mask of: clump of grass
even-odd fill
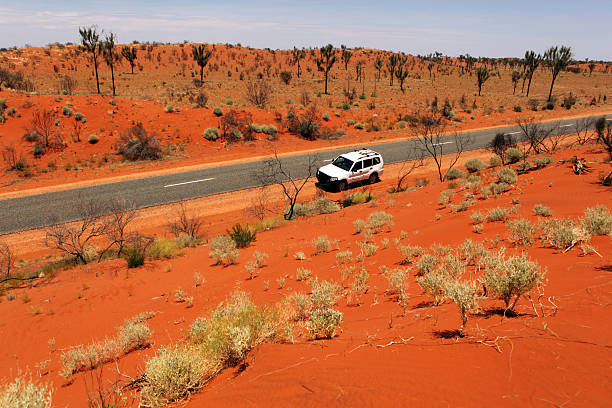
[[[322,309],[314,310],[310,315],[310,319],[307,324],[306,328],[311,338],[316,339],[324,338],[325,339],[330,339],[335,335],[336,331],[343,319],[342,313],[332,309],[328,308],[326,309]]]
[[[498,208],[490,209],[488,213],[486,218],[487,222],[505,221],[508,219],[509,215],[509,211],[507,208],[497,207]]]
[[[533,209],[534,214],[537,215],[541,216],[548,217],[552,216],[552,210],[548,207],[541,204],[536,204]]]
[[[517,177],[516,173],[512,168],[508,167],[504,167],[497,172],[497,175],[500,183],[513,184],[517,181]]]
[[[377,211],[379,212],[374,212],[369,215],[367,223],[368,227],[375,232],[378,232],[382,228],[386,226],[390,229],[393,224],[393,216],[383,211]]]
[[[296,280],[299,281],[304,281],[310,278],[312,274],[312,271],[304,268],[297,268],[296,275]]]
[[[343,201],[343,207],[346,207],[354,205],[361,204],[366,202],[370,202],[374,197],[369,190],[364,190],[355,192],[346,197]]]
[[[165,238],[157,238],[153,243],[148,249],[148,256],[154,259],[169,258],[173,258],[181,254],[183,247],[177,240]]]
[[[378,249],[378,246],[374,244],[363,242],[357,242],[358,247],[367,258],[376,254]]]
[[[536,168],[543,168],[555,162],[554,161],[551,157],[543,157],[541,158],[537,158],[533,159],[533,163]]]
[[[321,197],[311,202],[312,210],[313,214],[328,214],[336,212],[340,210],[340,206],[334,201],[330,199],[325,197]]]
[[[440,196],[438,200],[438,203],[444,206],[446,206],[450,201],[456,190],[452,189],[448,189],[443,191],[442,191]]]
[[[358,219],[353,222],[353,227],[355,231],[357,234],[361,232],[367,228],[367,222],[361,219]]]
[[[235,263],[240,254],[233,239],[226,235],[220,235],[214,238],[213,238],[210,244],[210,255],[215,261],[217,265],[223,263],[228,265]]]
[[[445,180],[455,180],[460,178],[464,178],[466,175],[464,172],[454,167],[450,169],[446,172]]]
[[[402,245],[398,245],[397,247],[403,257],[400,263],[403,264],[413,263],[413,259],[423,255],[424,251],[423,247],[418,246]]]
[[[331,243],[327,235],[323,235],[314,239],[312,242],[315,248],[317,254],[325,253],[330,251],[331,249]]]
[[[612,216],[608,208],[603,205],[596,205],[598,206],[586,209],[584,215],[580,220],[581,225],[583,229],[593,236],[604,235],[612,235]]]
[[[0,407],[5,408],[52,408],[52,399],[53,391],[47,384],[34,382],[30,377],[22,376],[18,376],[14,381],[7,384],[0,388]]]
[[[509,234],[509,240],[517,245],[521,245],[526,246],[533,244],[533,235],[537,228],[527,219],[522,218],[515,220],[511,220],[507,222],[507,227]]]
[[[473,200],[471,200],[467,199],[456,205],[450,205],[451,210],[456,213],[465,211],[473,204]]]
[[[483,170],[487,168],[487,164],[483,161],[477,158],[475,158],[468,160],[465,164],[465,166],[468,172],[471,173],[477,172]]]
[[[339,264],[343,264],[347,262],[351,262],[353,260],[352,255],[353,255],[351,251],[347,250],[348,251],[342,251],[337,253],[336,256],[336,262]]]
[[[480,224],[484,222],[485,221],[485,217],[481,212],[475,211],[473,211],[470,217],[473,223],[476,224]]]
[[[305,256],[304,252],[299,251],[294,254],[294,258],[297,260],[305,260],[306,258],[306,254]]]
[[[227,231],[227,235],[235,242],[237,248],[245,248],[249,246],[256,238],[256,232],[247,226],[237,223],[232,228],[232,229]]]

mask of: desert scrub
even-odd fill
[[[223,263],[228,265],[230,264],[234,264],[240,254],[233,239],[226,235],[219,235],[211,240],[210,247],[211,250],[209,254],[215,261],[217,265]]]
[[[366,221],[365,221],[361,219],[358,219],[353,222],[353,227],[356,234],[360,233],[361,232],[365,229],[366,229],[367,225]]]
[[[393,216],[383,211],[379,211],[370,214],[368,218],[367,224],[369,228],[373,230],[375,233],[385,226],[389,228],[393,225]]]
[[[304,252],[299,251],[294,254],[294,258],[297,260],[305,260],[306,258],[306,254],[305,256]]]
[[[501,159],[498,155],[494,155],[490,157],[489,161],[489,165],[493,167],[501,166],[503,163]]]
[[[509,209],[501,207],[499,207],[489,210],[489,211],[486,218],[487,222],[490,222],[505,221],[508,219],[509,215]]]
[[[536,262],[532,261],[524,254],[505,259],[503,254],[498,254],[496,258],[491,258],[487,261],[486,270],[484,276],[485,285],[490,291],[500,299],[504,301],[506,311],[512,311],[520,297],[542,283],[546,274],[544,273]]]
[[[460,277],[465,273],[466,267],[466,262],[456,255],[451,252],[440,259],[438,267],[438,272],[444,276],[448,278],[458,279]]]
[[[319,309],[327,309],[334,306],[342,288],[341,286],[333,282],[325,281],[319,281],[317,277],[310,281],[311,289],[311,296],[312,308],[316,310]]]
[[[586,209],[584,215],[580,220],[581,225],[583,229],[593,236],[604,235],[608,235],[612,234],[612,216],[608,208],[603,205],[596,205],[598,206]]]
[[[219,132],[217,128],[208,128],[204,131],[203,136],[206,140],[212,141],[216,141],[219,137]]]
[[[91,144],[97,144],[99,140],[99,137],[97,135],[93,134],[91,134],[88,138],[88,142]]]
[[[480,224],[484,222],[485,218],[485,217],[481,212],[475,211],[473,211],[470,217],[474,225],[475,224]]]
[[[312,304],[310,297],[306,293],[296,292],[287,298],[292,304],[294,308],[294,313],[293,320],[300,321],[306,320],[308,318],[310,309]]]
[[[472,200],[467,199],[456,205],[450,205],[450,209],[455,213],[462,212],[466,211],[474,202]]]
[[[497,172],[498,179],[500,183],[510,184],[514,184],[517,180],[517,176],[515,171],[511,168],[507,167],[504,167]]]
[[[340,206],[334,201],[330,199],[325,197],[320,198],[315,200],[311,203],[312,207],[312,212],[315,214],[330,214],[336,212],[340,210]]]
[[[472,263],[477,264],[477,260],[485,256],[487,252],[483,244],[475,242],[468,238],[459,246],[459,252],[462,258],[465,262],[468,265]]]
[[[154,357],[146,362],[144,377],[145,381],[142,389],[140,407],[157,408],[177,401],[198,390],[205,380],[217,373],[219,369],[214,362],[208,361],[198,349],[186,346],[175,346],[168,348],[161,348]]]
[[[342,251],[337,253],[336,256],[336,261],[339,265],[347,262],[351,262],[353,260],[352,255],[353,255],[351,251],[347,250],[348,251]]]
[[[533,209],[534,214],[540,216],[548,217],[552,216],[552,210],[548,207],[541,204],[536,204]]]
[[[361,252],[367,257],[368,257],[372,256],[376,254],[378,249],[378,246],[374,244],[363,242],[357,242],[357,245]]]
[[[519,149],[514,148],[510,148],[506,150],[506,158],[509,164],[510,163],[515,163],[522,159],[523,159],[524,155],[523,154]]]
[[[189,340],[198,346],[207,360],[223,367],[231,367],[240,363],[251,349],[273,337],[282,323],[276,309],[265,307],[258,307],[251,301],[246,293],[238,291],[233,293],[226,302],[221,304],[214,310],[209,318],[198,318],[192,323],[189,333]]]
[[[466,282],[450,281],[445,286],[444,293],[447,298],[454,302],[457,306],[462,320],[462,324],[459,330],[459,335],[463,337],[463,332],[468,320],[468,313],[478,308],[477,299],[477,287],[472,283]]]
[[[245,248],[249,246],[256,238],[256,232],[247,225],[244,226],[238,223],[232,227],[232,229],[227,231],[227,235],[235,242],[237,248]]]
[[[533,159],[533,164],[537,169],[543,168],[555,162],[554,161],[551,157],[543,157],[541,158],[537,158]]]
[[[446,206],[450,201],[456,190],[452,189],[448,189],[443,191],[442,191],[438,200],[438,203],[444,206]]]
[[[312,242],[315,248],[317,254],[325,253],[330,251],[331,249],[331,243],[327,235],[323,235],[314,239]]]
[[[332,309],[328,308],[326,309],[319,309],[312,312],[306,327],[310,337],[314,339],[318,339],[322,338],[327,339],[331,339],[335,334],[339,326],[343,319],[342,313]]]
[[[218,117],[223,116],[224,113],[222,108],[220,107],[215,107],[213,110],[213,114]]]
[[[310,278],[312,274],[312,271],[304,268],[297,268],[296,275],[296,280],[299,281],[304,281]]]
[[[507,222],[507,228],[509,235],[509,240],[516,245],[530,246],[534,243],[533,236],[537,228],[527,219],[522,218],[515,220],[511,220]]]
[[[455,180],[460,178],[464,178],[466,174],[462,171],[456,168],[451,168],[446,172],[445,179],[448,180]]]
[[[424,254],[419,261],[416,266],[418,271],[418,275],[420,276],[424,275],[433,271],[436,266],[438,262],[438,257],[430,254]]]
[[[371,201],[374,197],[369,190],[363,190],[361,191],[355,192],[346,197],[343,201],[343,207],[346,207],[354,205],[360,204]]]
[[[153,243],[148,249],[147,252],[150,258],[156,259],[167,258],[173,258],[181,254],[183,247],[177,240],[165,238],[157,238]]]
[[[432,296],[434,301],[434,305],[436,306],[440,305],[443,301],[444,297],[444,290],[446,283],[446,278],[441,274],[434,272],[429,272],[418,278],[417,277],[417,282],[422,288],[425,294]]]
[[[12,382],[5,385],[0,388],[0,407],[5,408],[52,408],[52,389],[46,384],[33,382],[32,379],[25,376],[19,376]]]
[[[563,219],[551,218],[543,221],[538,226],[541,231],[540,239],[557,249],[566,249],[574,245],[579,241],[588,242],[590,239],[588,232],[581,228],[573,221],[569,219]]]
[[[476,158],[468,160],[465,164],[466,170],[470,173],[478,172],[487,168],[487,164],[483,161],[477,158]]]
[[[398,245],[397,247],[399,251],[402,255],[402,259],[399,264],[407,264],[413,262],[413,258],[416,258],[424,254],[424,249],[419,246],[402,245]]]

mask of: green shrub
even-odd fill
[[[516,113],[522,112],[522,107],[517,105],[513,107],[514,112],[518,112]]]
[[[496,167],[497,166],[501,166],[503,163],[501,159],[498,155],[493,155],[489,160],[489,161],[490,166]]]
[[[173,258],[181,254],[183,247],[177,241],[173,239],[163,238],[157,238],[153,243],[148,249],[148,254],[151,258],[155,259],[166,258]]]
[[[166,107],[165,105],[164,112],[167,113],[173,113],[175,111],[173,106],[171,105],[167,105]]]
[[[141,391],[141,397],[140,406],[158,408],[177,401],[198,390],[203,385],[203,380],[216,373],[217,369],[213,363],[206,360],[204,356],[197,349],[186,346],[175,346],[159,349],[156,355],[146,362],[144,377],[145,381]]]
[[[41,143],[38,142],[33,145],[32,152],[35,157],[39,157],[45,154],[46,152],[45,146]]]
[[[525,245],[525,246],[533,244],[533,235],[536,230],[536,228],[529,220],[525,219],[520,219],[516,220],[511,220],[507,222],[507,227],[509,234],[509,240],[517,245]]]
[[[519,163],[518,163],[516,167],[519,171],[524,172],[526,172],[532,169],[533,166],[532,166],[531,162],[527,161],[523,161]]]
[[[19,376],[14,381],[3,386],[0,390],[0,407],[5,408],[52,408],[52,398],[53,390],[47,385],[42,383],[38,384],[32,381],[32,379],[24,376]]]
[[[354,126],[356,124],[355,120],[350,119],[348,120],[347,121],[347,125],[350,126]]]
[[[407,122],[402,120],[400,121],[398,121],[397,124],[398,129],[405,129],[407,125]]]
[[[576,237],[576,225],[572,220],[551,218],[543,221],[539,225],[541,232],[541,238],[555,248],[560,249],[565,249],[572,245]]]
[[[271,136],[277,136],[278,132],[278,130],[276,126],[272,125],[262,125],[261,131],[265,134]]]
[[[444,276],[438,273],[433,272],[429,272],[416,279],[418,283],[423,289],[424,293],[428,295],[433,297],[434,301],[434,305],[439,305],[442,303],[444,296],[444,289],[446,285],[446,280]]]
[[[230,237],[226,235],[219,235],[211,240],[210,247],[210,256],[215,260],[217,264],[225,263],[226,264],[234,264],[240,254],[236,246],[236,242]]]
[[[368,218],[367,224],[369,228],[370,228],[375,232],[379,231],[382,227],[386,226],[390,228],[393,224],[393,215],[387,213],[383,211],[379,211],[370,214]]]
[[[487,218],[486,217],[487,222],[506,221],[509,216],[509,211],[507,208],[498,207],[488,211]]]
[[[354,124],[354,128],[360,130],[364,129],[365,125],[362,123],[358,122]]]
[[[515,163],[522,159],[523,159],[524,155],[523,154],[519,149],[515,148],[510,148],[506,150],[506,157],[508,162],[511,163]]]
[[[418,275],[425,275],[432,272],[436,266],[438,262],[438,257],[430,254],[424,254],[419,261],[416,266],[418,271]]]
[[[472,205],[473,201],[467,199],[456,205],[450,205],[451,210],[456,213],[465,211]]]
[[[492,183],[489,188],[489,191],[495,195],[496,196],[505,192],[509,190],[510,186],[509,184],[502,182],[498,182],[500,183]]]
[[[125,260],[126,258],[128,268],[135,268],[144,265],[145,255],[144,251],[136,248],[130,248],[125,251]]]
[[[255,124],[251,124],[250,126],[251,130],[255,133],[262,133],[262,126],[260,125]]]
[[[497,172],[497,175],[500,183],[513,184],[517,181],[517,177],[516,173],[513,169],[508,167],[504,167]]]
[[[597,205],[596,207],[585,209],[584,217],[579,220],[583,229],[591,235],[595,236],[602,235],[608,235],[612,234],[612,216],[608,208],[603,205]]]
[[[468,313],[473,310],[477,309],[478,305],[477,302],[477,288],[473,283],[453,281],[446,284],[444,290],[445,296],[454,302],[457,306],[462,319],[462,324],[459,331],[459,335],[462,336],[463,332],[468,320]]]
[[[313,241],[312,242],[316,250],[316,254],[318,254],[328,252],[331,250],[331,243],[327,235],[323,235],[313,239]]]
[[[340,206],[334,201],[330,199],[325,197],[320,197],[322,198],[317,199],[312,202],[312,209],[313,213],[318,214],[328,214],[336,212],[340,210]]]
[[[304,268],[297,268],[296,275],[296,280],[299,281],[304,281],[310,278],[312,274],[312,271]]]
[[[75,120],[80,122],[84,123],[86,122],[86,118],[85,115],[79,112],[76,112],[74,116]]]
[[[453,180],[465,177],[465,173],[462,171],[456,168],[450,168],[446,173],[445,179],[449,180]]]
[[[484,277],[485,285],[492,293],[505,302],[506,310],[513,310],[517,302],[522,295],[530,291],[544,281],[545,272],[541,270],[537,263],[528,259],[526,255],[521,255],[504,259],[502,255],[498,255],[498,257],[490,259],[487,263]]]
[[[325,339],[330,339],[335,335],[336,331],[343,319],[343,316],[341,312],[331,309],[319,309],[313,311],[310,316],[310,319],[307,324],[307,329],[311,338],[316,339],[324,338]]]
[[[99,139],[98,135],[92,134],[88,137],[88,141],[90,144],[94,144],[98,143]]]
[[[548,217],[552,216],[552,210],[548,207],[541,204],[536,204],[533,209],[534,214],[537,215],[541,216]]]
[[[468,160],[465,164],[465,166],[468,172],[471,173],[477,172],[487,168],[487,164],[483,161],[477,158],[475,158]]]
[[[68,117],[72,116],[72,109],[68,106],[64,106],[62,109],[62,111],[63,115]]]
[[[357,242],[357,245],[360,250],[367,257],[373,256],[377,253],[378,247],[377,245],[365,242]]]
[[[222,108],[220,107],[215,107],[213,110],[213,114],[218,117],[223,116],[224,113]]]
[[[295,203],[294,205],[292,217],[291,219],[295,219],[303,216],[307,216],[311,215],[311,211],[309,207],[309,206],[299,203]],[[289,212],[289,208],[288,206],[285,210],[284,214],[288,214]]]
[[[364,190],[362,191],[355,192],[351,194],[343,200],[343,207],[346,207],[354,205],[360,204],[371,201],[374,197],[369,190]]]
[[[206,140],[212,141],[216,141],[219,137],[219,132],[217,128],[208,128],[204,131],[203,136]]]
[[[330,114],[328,112],[324,112],[326,113],[323,113],[322,118],[323,120],[328,121],[330,120]]]
[[[543,157],[541,158],[537,158],[533,159],[533,163],[536,168],[543,168],[555,162],[554,161],[551,157]]]
[[[250,230],[249,226],[244,226],[238,223],[232,227],[232,229],[227,231],[227,233],[231,239],[235,242],[237,248],[245,248],[249,246],[256,238],[256,232]]]

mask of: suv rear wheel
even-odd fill
[[[373,184],[379,181],[379,178],[377,173],[372,173],[369,178],[369,183],[372,184]]]

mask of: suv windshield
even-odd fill
[[[338,156],[332,163],[334,165],[346,171],[349,171],[354,162],[342,156]]]

